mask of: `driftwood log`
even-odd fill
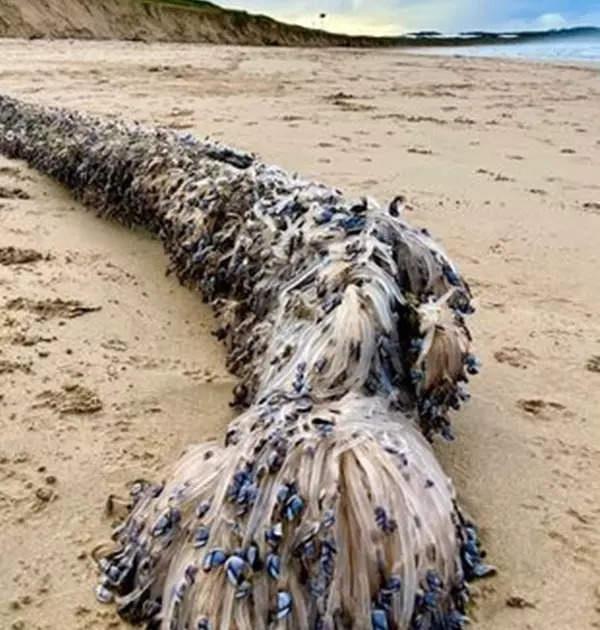
[[[458,509],[453,488],[428,445],[436,434],[452,437],[448,413],[466,399],[465,382],[477,368],[464,318],[472,312],[469,289],[447,256],[426,231],[412,228],[403,218],[400,197],[384,208],[370,199],[346,200],[339,191],[292,176],[245,153],[163,129],[151,129],[0,97],[0,150],[59,180],[87,205],[128,225],[142,226],[160,237],[178,277],[212,305],[218,322],[217,334],[227,347],[229,368],[239,379],[233,402],[244,410],[231,424],[223,442],[191,446],[160,484],[139,481],[131,488],[131,512],[99,559],[102,577],[96,593],[101,601],[115,600],[123,618],[170,630],[302,628],[457,629],[465,624],[466,581],[493,570],[482,562],[474,527]]]

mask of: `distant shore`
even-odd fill
[[[600,64],[600,39],[564,38],[566,39],[543,39],[538,42],[514,43],[510,45],[495,45],[491,44],[447,47],[418,47],[405,50],[409,53],[431,55],[497,58],[565,64],[572,63],[589,65],[594,67]]]

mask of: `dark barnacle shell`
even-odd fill
[[[298,494],[294,494],[286,502],[284,511],[285,517],[288,521],[292,521],[300,515],[304,508],[304,501]]]
[[[154,620],[159,614],[162,608],[160,601],[149,599],[142,604],[142,615],[144,619]]]
[[[256,501],[258,494],[258,485],[254,482],[246,482],[240,489],[237,495],[236,500],[237,504],[243,506],[250,506]]]
[[[279,591],[276,598],[276,606],[274,614],[275,619],[280,620],[284,619],[290,615],[292,610],[293,604],[293,600],[292,596],[289,592],[285,591]]]
[[[483,578],[491,576],[497,573],[497,569],[493,565],[489,565],[482,562],[478,562],[473,564],[468,575],[467,579]]]
[[[331,527],[335,524],[336,518],[335,512],[332,510],[328,510],[324,513],[323,517],[322,522],[323,527],[327,529]]]
[[[210,532],[208,527],[202,526],[196,530],[194,537],[194,544],[193,542],[195,548],[203,548],[208,542],[210,536]]]
[[[423,371],[418,369],[411,369],[410,372],[410,377],[413,384],[416,385],[420,383],[424,380],[425,375]]]
[[[313,598],[317,599],[322,598],[325,594],[327,590],[327,583],[328,581],[325,575],[320,575],[316,578],[310,579],[308,584],[308,588],[310,593]]]
[[[113,602],[114,597],[113,593],[109,589],[102,585],[98,585],[95,590],[96,599],[101,603],[106,604]]]
[[[259,570],[261,566],[260,551],[258,545],[255,543],[251,543],[245,551],[244,556],[249,566],[254,570]]]
[[[114,565],[110,565],[105,572],[106,577],[110,580],[110,582],[114,584],[118,584],[120,580],[121,572],[118,566]]]
[[[449,422],[444,418],[440,417],[439,421],[440,431],[442,436],[446,441],[451,442],[455,440],[455,436],[452,428]]]
[[[149,487],[150,485],[148,481],[142,480],[137,480],[131,484],[130,489],[130,495],[135,503],[140,500]]]
[[[296,410],[300,413],[307,413],[311,411],[313,407],[313,402],[308,398],[304,398],[299,400],[296,404]],[[317,368],[316,364],[314,368]],[[317,370],[320,371],[322,370]]]
[[[222,566],[227,561],[227,555],[224,550],[219,548],[215,548],[210,551],[205,555],[203,563],[203,570],[207,572],[214,568]]]
[[[375,509],[375,520],[377,525],[384,533],[389,534],[394,532],[397,528],[397,524],[395,520],[390,519],[386,511],[383,507],[380,506]]]
[[[277,547],[281,541],[283,537],[283,527],[281,523],[277,523],[265,532],[265,539],[268,544],[273,547]]]
[[[418,354],[420,353],[423,347],[423,339],[418,337],[415,337],[410,340],[409,348],[412,353]]]
[[[325,435],[330,434],[335,426],[335,422],[333,419],[320,417],[316,417],[312,419],[312,424],[318,429]]]
[[[388,616],[385,610],[375,608],[371,614],[371,622],[372,630],[389,630]]]
[[[273,553],[268,553],[266,560],[266,568],[269,575],[272,579],[276,580],[280,578],[281,560],[278,555]]]
[[[483,563],[483,556],[475,527],[470,524],[466,524],[462,530],[464,538],[461,550],[461,555],[466,579],[469,580],[487,577],[496,573],[496,567]]]
[[[406,201],[404,197],[398,194],[390,203],[388,209],[389,214],[394,217],[399,217],[400,214]]]
[[[242,585],[249,570],[249,566],[243,558],[238,555],[232,555],[226,560],[225,567],[226,575],[229,581],[233,586],[238,587]]]
[[[306,388],[306,383],[304,374],[298,374],[293,382],[293,387],[295,392],[299,394],[303,392],[303,393],[307,393],[304,391]]]
[[[236,590],[235,597],[237,599],[242,599],[248,596],[252,589],[252,584],[248,581],[243,581]]]
[[[446,617],[446,626],[447,630],[462,630],[470,621],[468,617],[456,610],[452,610]]]
[[[207,617],[203,617],[198,620],[198,621],[196,625],[195,630],[212,630],[212,626],[208,618]]]
[[[239,471],[234,474],[232,482],[228,489],[227,494],[228,500],[233,501],[237,501],[251,482],[250,477],[246,471]]]
[[[305,545],[311,542],[316,537],[320,530],[320,522],[315,522],[311,524],[304,524],[301,529],[296,532],[296,544],[300,547]]]
[[[323,210],[318,216],[314,217],[314,221],[317,225],[321,225],[330,222],[333,217],[335,213],[335,209],[330,208]]]
[[[185,579],[190,585],[194,583],[196,579],[198,572],[198,566],[191,564],[186,567],[184,574]]]
[[[479,373],[481,366],[480,362],[473,354],[468,354],[465,359],[466,368],[468,373],[472,375],[475,375]]]
[[[335,564],[335,557],[337,550],[333,539],[330,540],[326,539],[321,542],[319,565],[320,570],[324,577],[329,581],[333,576]]]
[[[463,291],[458,290],[452,300],[452,307],[461,315],[471,315],[475,312],[475,308],[471,302],[468,295]]]
[[[296,372],[299,374],[303,374],[306,372],[307,364],[304,360],[296,365]]]
[[[277,494],[277,499],[278,503],[283,504],[285,504],[288,499],[290,495],[290,487],[287,485],[283,485],[278,489]]]
[[[444,276],[450,285],[460,287],[462,283],[460,276],[456,272],[453,268],[446,264],[443,268],[443,272]]]
[[[314,540],[310,540],[301,544],[295,549],[295,553],[306,560],[310,560],[316,557],[317,553],[317,546]]]
[[[443,585],[442,581],[438,575],[433,571],[429,570],[426,575],[426,579],[427,585],[430,589],[434,589],[438,590],[442,589]]]
[[[430,590],[425,593],[423,597],[423,604],[422,602],[423,607],[432,612],[434,612],[438,608],[439,604],[439,593],[435,590]]]
[[[271,473],[277,472],[281,467],[283,463],[283,458],[281,454],[276,451],[272,451],[267,458],[267,462],[269,469]]]
[[[207,514],[210,509],[211,505],[211,501],[205,500],[199,503],[196,509],[196,516],[201,519],[202,518]]]
[[[325,299],[322,305],[323,310],[325,314],[329,314],[338,307],[342,303],[342,299],[340,295],[331,295]]]
[[[176,508],[171,507],[166,510],[158,519],[154,525],[151,532],[152,536],[156,537],[160,537],[172,532],[181,519],[181,512]]]
[[[401,578],[397,575],[392,574],[387,580],[384,587],[384,590],[389,593],[396,593],[401,590],[402,584]]]

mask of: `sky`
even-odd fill
[[[392,35],[415,31],[430,30],[452,33],[469,30],[511,30],[544,29],[583,25],[600,25],[600,0],[215,0],[216,4],[270,15],[278,19],[311,27],[322,27],[328,30],[355,34],[359,33],[383,35]],[[322,13],[327,15],[322,19],[318,16]]]

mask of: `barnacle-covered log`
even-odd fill
[[[136,483],[132,491],[132,511],[99,561],[103,577],[97,592],[101,600],[116,598],[120,613],[127,619],[169,629],[354,628],[459,628],[464,624],[465,579],[485,573],[472,524],[466,523],[457,507],[452,486],[427,444],[436,432],[451,437],[448,409],[460,407],[468,374],[478,371],[464,319],[471,311],[469,289],[447,256],[426,231],[412,228],[402,219],[400,198],[384,209],[371,200],[347,201],[338,190],[304,180],[223,145],[167,131],[31,105],[0,96],[0,150],[60,180],[86,203],[126,224],[143,226],[160,236],[180,280],[199,289],[218,317],[218,335],[227,346],[229,369],[240,378],[233,397],[245,410],[229,427],[224,442],[193,446],[167,475],[165,484]]]

